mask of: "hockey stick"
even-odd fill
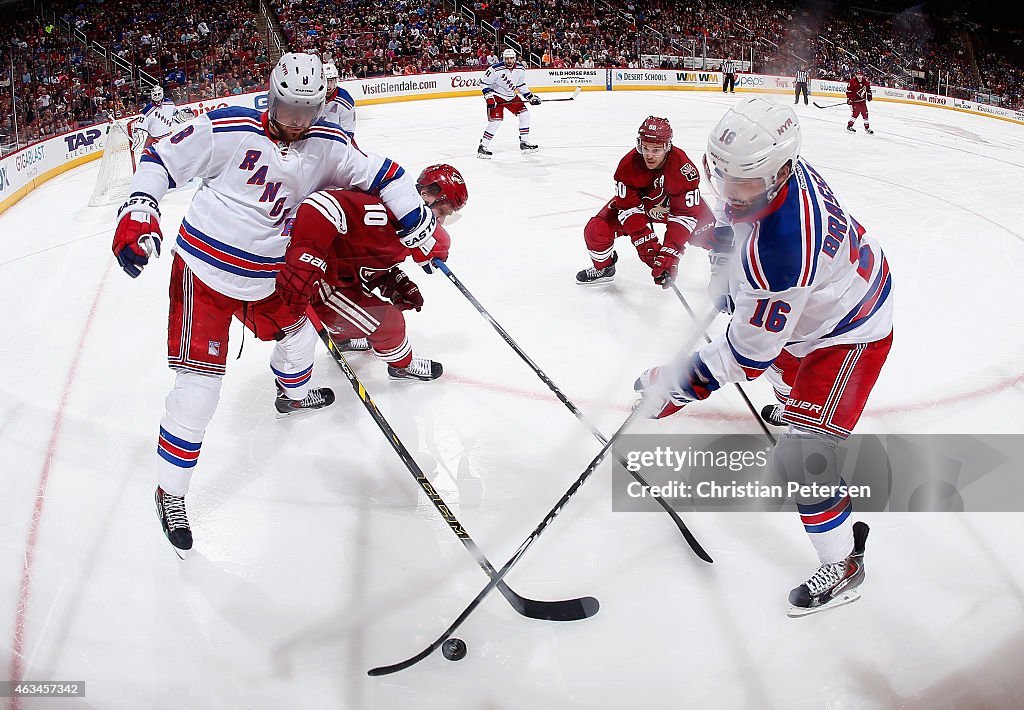
[[[848,105],[846,101],[840,102],[834,104],[824,105],[818,104],[815,100],[811,103],[819,109],[824,109],[831,108],[844,105]]]
[[[542,103],[550,102],[567,101],[572,101],[579,95],[581,91],[581,87],[576,87],[573,93],[570,97],[565,98],[547,99],[541,99]]]
[[[423,659],[447,641],[455,631],[501,581],[543,531],[564,508],[570,499],[595,471],[619,438],[627,429],[635,418],[648,416],[653,413],[653,404],[657,399],[645,399],[637,402],[626,418],[614,433],[605,443],[591,462],[542,520],[500,570],[443,633],[421,652],[399,663],[374,668],[368,671],[369,676],[387,675],[406,669]],[[686,352],[695,345],[699,333],[706,329],[718,313],[717,309],[711,309],[696,327],[681,351]]]
[[[592,434],[600,443],[604,444],[608,441],[604,436],[530,357],[525,352],[500,324],[492,316],[464,285],[442,260],[434,258],[433,262],[488,322],[502,338],[556,396]],[[653,496],[660,506],[667,512],[697,556],[709,563],[713,563],[712,559],[689,530],[676,511],[660,496]],[[614,454],[619,462],[647,491],[650,487],[648,483],[638,472],[632,472],[621,455]]]
[[[552,621],[573,621],[587,618],[597,613],[600,606],[597,598],[587,597],[556,601],[538,601],[521,596],[498,578],[495,569],[426,477],[421,469],[377,407],[326,329],[310,310],[311,319],[316,326],[321,339],[367,410],[403,463],[448,525],[475,559],[477,563],[499,588],[502,594],[517,612],[529,618]]]
[[[455,631],[495,587],[502,584],[502,580],[544,530],[561,511],[572,497],[599,466],[615,442],[637,415],[644,405],[636,406],[583,472],[547,514],[500,570],[441,635],[421,652],[399,663],[370,669],[367,675],[376,676],[391,674],[405,669],[424,659],[451,637]]]
[[[734,383],[742,398],[765,434],[774,446],[778,442],[773,434],[769,431],[765,423],[757,412],[756,409],[739,383]],[[675,283],[670,281],[669,283],[671,288],[679,299],[684,308],[693,320],[698,320],[696,315]],[[708,343],[712,342],[705,329],[703,333],[704,340]]]

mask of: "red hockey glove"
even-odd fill
[[[402,311],[413,309],[420,311],[423,305],[424,301],[417,285],[398,267],[394,267],[384,274],[384,278],[374,284],[379,290],[381,297],[389,301],[397,308]]]
[[[297,318],[301,316],[310,302],[315,288],[326,272],[326,263],[324,259],[303,249],[289,249],[286,254],[286,263],[276,276],[276,291],[281,300]]]
[[[148,263],[149,257],[155,254],[158,258],[161,252],[162,236],[158,222],[160,214],[155,199],[143,193],[133,193],[120,209],[118,213],[118,221],[112,245],[112,249],[119,265],[130,277],[136,278]]]
[[[434,269],[431,265],[433,259],[438,259],[446,262],[449,255],[451,240],[450,236],[441,224],[438,224],[435,229],[434,236],[435,244],[427,256],[427,260],[419,264],[425,273],[432,274]],[[421,252],[413,251],[414,259],[420,259]]]
[[[493,94],[488,94],[485,98],[487,111],[489,112],[494,110],[498,105],[496,96]]]
[[[662,246],[652,266],[652,276],[655,283],[666,289],[675,281],[678,266],[678,262],[682,252],[667,244]]]
[[[661,246],[656,235],[651,230],[640,234],[631,235],[631,240],[640,258],[648,267],[653,268]]]
[[[854,104],[853,103],[853,99],[852,98],[848,98],[847,100],[847,104],[850,105]]]
[[[869,101],[873,100],[873,95],[870,91],[867,95],[867,100]]]

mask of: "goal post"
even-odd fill
[[[125,199],[128,195],[128,189],[144,146],[143,132],[138,131],[141,122],[139,118],[112,120],[107,125],[107,137],[94,189],[89,201],[89,206],[100,206],[109,204]]]

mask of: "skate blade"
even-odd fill
[[[826,604],[821,606],[808,608],[798,607],[791,607],[786,615],[791,618],[798,618],[829,610],[855,602],[861,598],[861,593],[857,590],[852,590],[842,594]]]
[[[614,277],[604,277],[595,280],[586,282],[576,281],[576,285],[581,286],[592,286],[599,285],[604,283],[608,283],[614,280]]]
[[[287,419],[292,420],[303,419],[314,414],[322,411],[328,409],[330,405],[313,409],[302,409],[284,413],[280,412],[275,409],[276,419],[281,420]]]

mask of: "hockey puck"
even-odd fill
[[[467,645],[462,639],[456,638],[450,638],[442,645],[442,652],[445,658],[451,661],[458,661],[465,657],[467,652]]]

